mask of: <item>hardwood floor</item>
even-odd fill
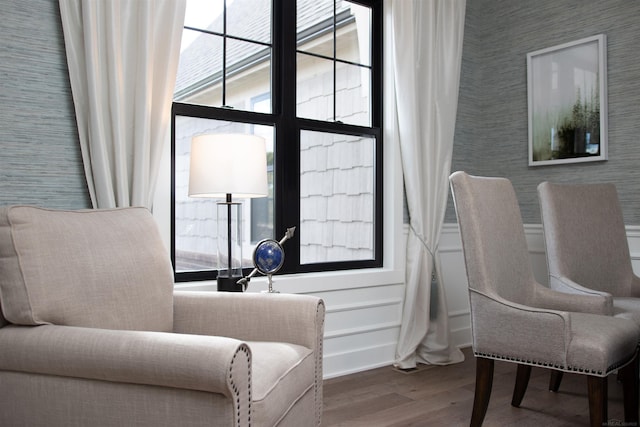
[[[327,380],[324,384],[324,403],[323,426],[385,427],[416,426],[468,426],[473,403],[475,380],[475,361],[470,348],[462,350],[465,354],[465,362],[456,365],[423,367],[412,373],[397,372],[391,366]],[[585,426],[589,424],[586,376],[565,374],[558,394],[548,391],[549,371],[539,368],[533,368],[529,384],[520,409],[510,405],[516,373],[516,364],[496,361],[491,399],[484,423],[485,427],[500,426],[536,427],[559,426]],[[616,382],[615,375],[609,375],[609,425],[628,425],[623,422],[622,386]]]

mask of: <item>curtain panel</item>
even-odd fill
[[[466,0],[403,0],[392,2],[394,80],[397,106],[397,120],[401,158],[410,222],[406,253],[405,300],[395,365],[402,369],[414,368],[417,363],[444,364],[462,361],[464,357],[459,349],[451,347],[450,343],[445,288],[440,276],[438,245],[446,209],[458,97]]]
[[[151,208],[163,145],[169,141],[170,111],[178,64],[181,38],[186,4],[186,0],[59,0],[69,72],[85,173],[93,208],[106,208],[132,206],[144,206]]]

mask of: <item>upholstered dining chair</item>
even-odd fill
[[[544,182],[538,185],[538,194],[547,258],[549,285],[552,289],[572,294],[612,296],[612,312],[614,316],[632,319],[640,326],[640,278],[633,272],[623,216],[615,183],[560,184],[548,182]],[[562,375],[552,375],[549,388],[554,391],[558,390]]]
[[[560,184],[545,182],[538,185],[538,192],[549,274],[549,284],[551,288],[565,292],[587,295],[612,295],[613,313],[632,318],[640,323],[640,277],[636,276],[633,271],[624,220],[615,184],[609,183],[581,184]]]
[[[476,358],[476,383],[471,426],[480,426],[485,418],[491,392],[494,363],[495,359],[517,363],[516,381],[511,404],[519,408],[526,390],[532,366],[585,375],[587,379],[590,420],[591,426],[602,426],[607,420],[607,375],[619,368],[624,392],[624,415],[627,422],[638,422],[638,368],[637,343],[639,332],[634,322],[597,313],[608,313],[611,300],[604,296],[592,297],[567,294],[552,290],[536,281],[533,274],[520,211],[514,189],[508,179],[472,176],[464,172],[456,172],[449,176],[460,230],[467,274],[471,313],[473,354]],[[587,306],[589,313],[574,312]]]
[[[160,237],[155,221],[147,209],[140,208],[70,211],[51,210],[27,206],[14,206],[0,209],[0,426],[236,426],[320,426],[322,410],[322,343],[325,306],[320,298],[303,295],[174,291],[173,274],[168,253]]]

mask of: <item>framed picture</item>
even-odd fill
[[[529,166],[536,166],[607,160],[606,36],[602,34],[533,52],[527,54],[528,104],[528,122]]]

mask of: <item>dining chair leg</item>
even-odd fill
[[[563,371],[551,370],[549,386],[549,390],[553,392],[558,392],[563,376]]]
[[[472,427],[479,427],[482,425],[488,406],[490,398],[492,386],[494,367],[494,360],[480,357],[476,357],[476,377],[475,392],[472,415],[470,425]]]
[[[639,359],[637,355],[633,361],[621,369],[619,371],[619,377],[623,385],[623,390],[624,410],[625,422],[629,425],[638,425],[639,421],[639,399],[640,393],[639,388],[640,384],[639,377],[640,372],[639,365]]]
[[[607,377],[599,377],[587,375],[590,424],[593,427],[602,427],[608,419],[608,382]]]
[[[516,379],[511,405],[515,407],[519,407],[521,403],[527,388],[531,373],[531,369],[532,369],[530,365],[518,364],[517,369],[516,375]]]

